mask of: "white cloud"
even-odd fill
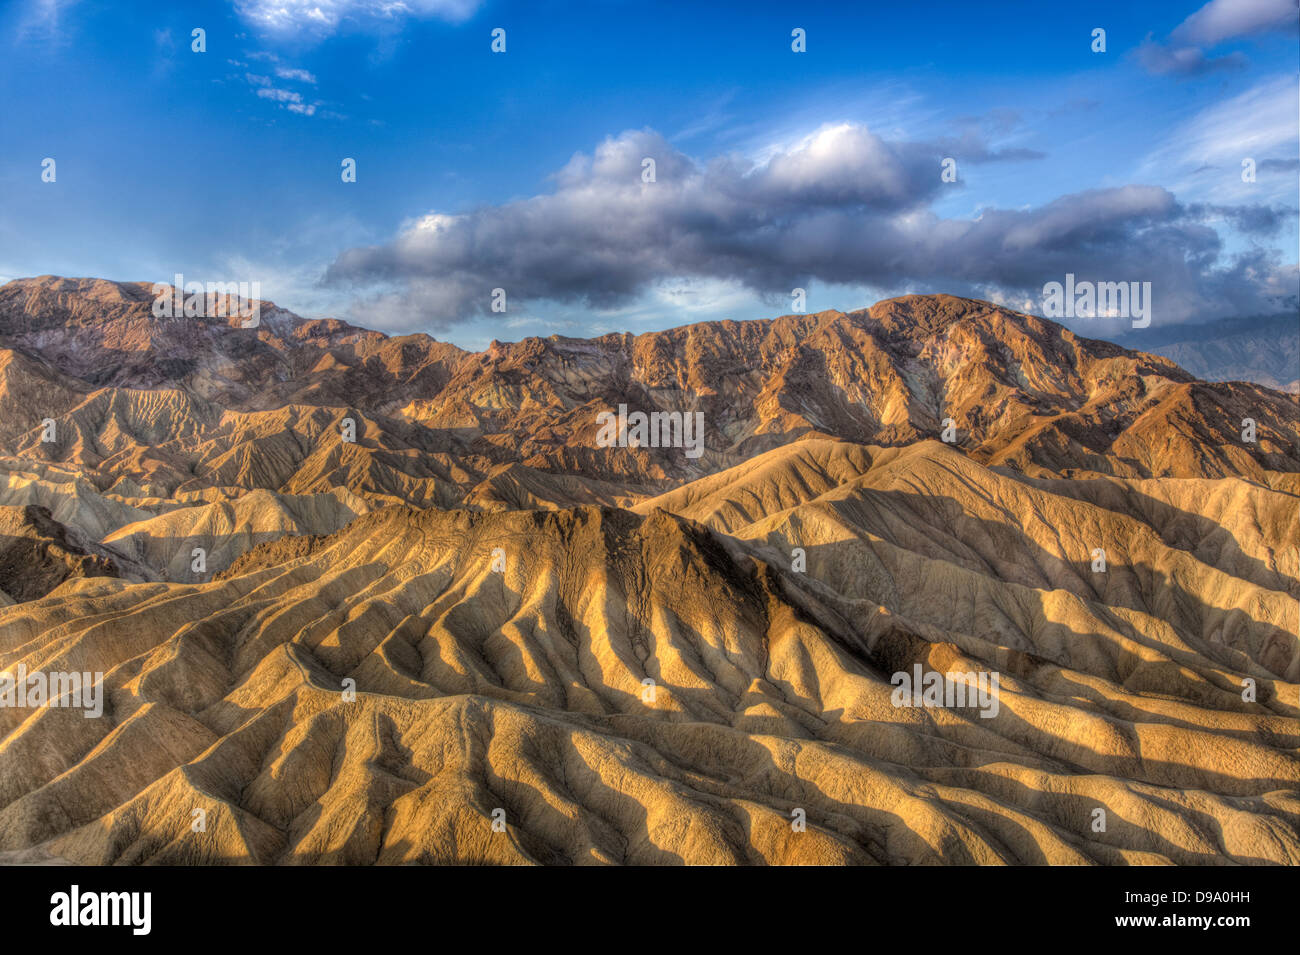
[[[267,99],[277,102],[300,103],[302,99],[300,94],[296,92],[277,88],[263,88],[257,90],[257,97]]]
[[[363,29],[390,26],[406,18],[433,19],[460,22],[472,16],[481,4],[481,0],[235,0],[234,7],[243,19],[264,32],[281,34],[304,31],[320,35],[334,33],[346,20]]]
[[[275,70],[277,76],[284,79],[302,82],[314,85],[317,83],[317,78],[311,73],[304,69],[280,67]]]
[[[1172,40],[1211,47],[1229,39],[1266,32],[1275,28],[1290,27],[1294,28],[1300,15],[1300,4],[1295,0],[1212,0],[1185,20],[1171,35]]]
[[[1300,17],[1300,0],[1211,0],[1181,23],[1169,36],[1165,43],[1154,42],[1150,36],[1136,51],[1137,60],[1151,73],[1184,76],[1197,76],[1224,69],[1236,69],[1246,66],[1247,59],[1239,50],[1220,57],[1207,56],[1206,50],[1230,40],[1273,32],[1296,32]]]
[[[592,311],[626,319],[650,302],[701,314],[757,295],[786,302],[793,287],[853,286],[937,288],[964,295],[999,287],[1018,301],[1067,273],[1109,282],[1138,272],[1161,291],[1162,322],[1264,309],[1277,266],[1275,252],[1253,246],[1239,255],[1224,252],[1225,237],[1234,231],[1259,237],[1277,232],[1285,212],[1259,204],[1188,206],[1160,186],[1132,185],[1071,194],[1025,210],[985,208],[978,219],[942,218],[932,208],[940,198],[939,145],[888,141],[859,125],[824,126],[759,163],[729,154],[699,162],[676,149],[651,129],[631,130],[605,140],[590,154],[577,154],[553,177],[556,191],[449,216],[434,212],[407,223],[387,244],[351,248],[338,256],[326,275],[327,284],[380,291],[364,305],[407,327],[446,327],[487,312],[491,288],[506,288],[513,303],[585,304]],[[657,163],[654,182],[641,178],[645,156]],[[1278,273],[1276,287],[1290,288],[1295,279]]]
[[[61,20],[66,12],[78,2],[78,0],[27,0],[17,26],[17,39],[21,40],[34,36],[49,42],[61,40]]]
[[[1181,198],[1214,201],[1285,201],[1294,206],[1295,175],[1270,177],[1259,175],[1255,183],[1241,182],[1242,159],[1253,158],[1257,164],[1272,159],[1294,159],[1300,134],[1300,95],[1294,77],[1280,76],[1258,84],[1236,96],[1207,107],[1170,132],[1159,149],[1148,155],[1135,174],[1139,180],[1166,182]]]
[[[319,106],[327,105],[323,101],[306,102],[299,92],[274,86],[274,82],[270,77],[246,72],[244,78],[253,87],[258,98],[277,103],[283,108],[295,114],[309,117],[318,115]],[[298,78],[292,74],[300,73],[310,78],[313,83],[315,78],[305,71],[284,68],[275,70],[278,76],[289,74],[289,78]],[[335,112],[326,110],[319,112],[320,117],[335,118],[346,118]]]

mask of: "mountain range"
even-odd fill
[[[1284,314],[1224,320],[1200,324],[1177,325],[1134,332],[1115,338],[1119,343],[1129,347],[1140,348],[1169,358],[1199,377],[1213,381],[1245,380],[1294,394],[1300,392],[1300,315],[1294,311]]]
[[[1168,357],[1083,337],[1044,319],[954,295],[902,296],[862,310],[690,325],[654,333],[524,339],[472,353],[424,335],[393,337],[335,320],[308,320],[264,302],[256,329],[229,318],[155,318],[151,284],[42,276],[0,286],[0,668],[102,674],[103,717],[64,707],[0,707],[0,861],[94,863],[862,863],[1300,863],[1300,397],[1246,380],[1205,381],[1193,357],[1223,353],[1213,336]],[[619,411],[703,416],[702,450],[600,440],[601,417]],[[898,674],[996,674],[997,707],[899,705]]]

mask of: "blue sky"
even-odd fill
[[[426,331],[469,348],[536,334],[647,330],[708,319],[765,317],[792,311],[790,289],[806,287],[808,310],[854,308],[909,290],[971,294],[1039,312],[1041,286],[1070,272],[1100,281],[1152,281],[1157,325],[1273,310],[1292,304],[1296,292],[1300,54],[1295,0],[1186,3],[670,4],[477,0],[245,0],[171,5],[21,0],[1,12],[0,278],[50,273],[132,280],[260,281],[263,297],[306,316],[334,315],[390,332]],[[1097,318],[1080,327],[1099,338],[1128,328]],[[342,158],[357,160],[357,182],[340,181]],[[506,313],[489,311],[494,287],[506,289]],[[957,182],[941,182],[942,159],[956,159]],[[506,30],[506,53],[490,51],[492,29]],[[807,52],[791,51],[793,28],[806,30]],[[193,28],[206,30],[206,53],[191,51]],[[56,182],[41,181],[43,158],[56,159]],[[645,157],[656,159],[656,182],[640,181]],[[1242,182],[1242,159],[1256,160],[1256,181]],[[1106,30],[1106,52],[1092,52],[1094,28]]]

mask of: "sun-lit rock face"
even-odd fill
[[[43,277],[0,287],[0,670],[104,674],[99,718],[68,706],[0,706],[0,858],[98,863],[1300,863],[1299,414],[1294,398],[1255,385],[1200,383],[1167,360],[1078,337],[1050,322],[953,296],[907,296],[862,311],[688,326],[650,335],[526,340],[474,355],[419,335],[393,339],[337,322],[307,322],[266,305],[262,327],[151,317],[149,286]],[[597,415],[618,407],[704,412],[705,449],[599,446]],[[939,673],[971,676],[960,700],[923,694]]]

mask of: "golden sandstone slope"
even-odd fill
[[[861,312],[693,327],[633,338],[530,340],[477,356],[332,326],[315,345],[303,322],[282,317],[257,334],[269,369],[217,370],[243,329],[149,327],[129,286],[75,279],[0,288],[3,506],[44,507],[42,528],[116,562],[117,577],[67,577],[46,593],[0,609],[0,668],[105,673],[105,716],[88,720],[75,708],[0,709],[0,853],[77,862],[1178,863],[1300,863],[1300,646],[1297,639],[1297,411],[1293,399],[1252,385],[1203,385],[1162,359],[1079,338],[1048,322],[962,299],[911,296]],[[596,449],[592,419],[619,400],[706,409],[708,453],[694,462],[677,449]],[[1000,673],[998,709],[894,706],[891,674],[923,670]],[[143,334],[177,359],[165,382],[90,381],[71,358]],[[66,441],[42,447],[33,417],[53,417]],[[183,558],[196,542],[214,555],[204,579]],[[957,447],[935,440],[945,415],[961,423]],[[356,445],[337,440],[340,418],[359,420]],[[1258,444],[1239,441],[1243,416],[1258,421]],[[275,387],[292,401],[255,408]],[[143,355],[125,363],[160,374]]]

